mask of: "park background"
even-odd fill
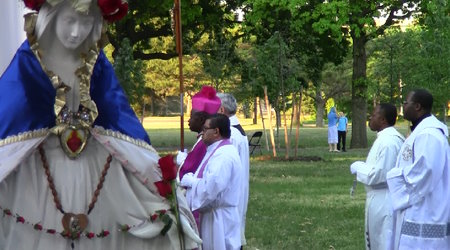
[[[247,249],[364,249],[364,214],[365,192],[361,185],[357,185],[355,195],[350,198],[350,189],[355,178],[349,172],[349,165],[355,160],[364,160],[376,135],[367,128],[367,121],[375,105],[382,102],[390,102],[397,106],[400,116],[396,127],[407,136],[409,124],[402,117],[402,104],[408,91],[415,88],[427,88],[435,98],[433,113],[445,123],[449,113],[450,79],[450,6],[447,0],[413,1],[382,0],[370,1],[337,0],[329,1],[279,0],[225,1],[181,1],[182,51],[176,49],[174,32],[176,24],[172,18],[174,2],[170,0],[130,1],[129,15],[123,20],[110,26],[108,31],[111,43],[105,50],[110,59],[135,111],[142,120],[154,147],[162,154],[175,153],[180,147],[180,114],[184,115],[184,148],[192,147],[196,135],[186,129],[191,97],[204,85],[212,85],[219,92],[230,92],[237,98],[239,105],[239,117],[249,137],[256,131],[262,130],[261,114],[265,115],[265,137],[268,133],[268,114],[275,119],[271,120],[278,157],[274,157],[272,149],[266,150],[264,137],[262,141],[262,155],[258,151],[251,157],[250,176],[250,196],[247,218]],[[347,138],[348,152],[336,153],[328,152],[326,123],[326,114],[332,105],[347,114],[351,124]],[[287,140],[291,147],[289,156],[285,146]],[[297,127],[300,134],[295,148]]]
[[[184,115],[184,147],[189,148],[194,144],[195,134],[186,129],[191,97],[204,85],[211,85],[219,91],[232,93],[239,102],[239,118],[249,137],[256,131],[264,131],[261,155],[258,149],[251,158],[250,175],[250,197],[247,218],[247,249],[364,249],[364,213],[365,193],[362,185],[357,185],[354,197],[349,197],[354,178],[349,172],[349,165],[355,160],[364,160],[377,134],[367,129],[367,121],[375,105],[382,102],[391,102],[398,108],[399,120],[396,126],[402,134],[407,135],[409,125],[402,117],[402,104],[408,91],[415,88],[427,88],[435,98],[433,113],[444,122],[448,121],[450,102],[450,5],[447,0],[376,0],[372,1],[344,0],[220,0],[129,0],[129,13],[124,19],[108,26],[108,36],[111,44],[104,48],[133,107],[150,136],[153,145],[161,155],[177,152],[180,146],[180,114]],[[346,114],[351,122],[347,136],[348,152],[328,152],[326,114],[332,105]],[[268,113],[273,118],[271,122],[278,157],[274,156],[272,146],[267,151],[264,137],[269,134]],[[181,13],[182,46],[177,49],[175,35],[176,25],[173,15],[179,9]],[[285,145],[287,140],[291,147],[288,155]],[[265,120],[265,131],[262,124],[261,113]]]

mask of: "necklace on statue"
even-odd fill
[[[56,208],[63,214],[62,221],[62,225],[64,230],[62,236],[72,240],[71,244],[72,250],[74,247],[74,240],[78,239],[83,232],[86,228],[89,222],[88,216],[93,209],[97,200],[104,183],[107,172],[110,167],[110,164],[112,160],[112,156],[110,155],[108,156],[95,191],[92,197],[91,201],[88,206],[88,210],[86,214],[76,214],[64,211],[60,201],[49,169],[49,165],[46,157],[44,148],[42,143],[38,149],[45,173],[47,177],[48,184],[51,191]]]

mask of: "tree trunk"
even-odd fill
[[[141,106],[142,104],[142,107],[141,111],[142,109],[141,117],[140,122],[141,120],[141,124],[143,124],[145,116],[145,103],[144,98],[142,98],[142,102]]]
[[[258,114],[257,116],[258,110],[258,105],[259,97],[255,97],[254,102],[253,108],[254,106],[253,112],[254,110],[253,114],[254,112],[253,120],[253,124],[257,124],[257,121],[258,117],[257,119]]]
[[[292,94],[292,108],[291,119],[290,126],[289,135],[290,137],[292,133],[292,129],[295,119],[296,121],[296,116],[295,116],[297,112],[296,98],[296,94],[294,91]]]
[[[302,96],[303,87],[301,87],[300,90],[298,104],[296,111],[296,128],[295,145],[295,151],[294,156],[297,157],[298,147],[299,139],[300,121],[301,106],[302,100]]]
[[[265,97],[266,109],[268,114],[269,120],[269,129],[271,142],[273,153],[273,157],[276,157],[277,155],[276,151],[276,147],[273,133],[272,122],[272,114],[270,105],[268,99],[267,91],[267,87],[265,85],[264,87],[264,93]]]
[[[367,95],[367,82],[366,73],[367,59],[365,47],[366,42],[366,38],[362,33],[358,38],[352,34],[353,42],[353,63],[352,86],[352,134],[350,146],[352,148],[367,148],[367,140],[366,123],[367,105],[366,101]]]
[[[316,92],[314,102],[315,100],[316,110],[316,127],[322,127],[324,126],[324,122],[325,106],[325,101],[322,97],[321,83],[317,83],[316,85],[315,83],[316,88]]]
[[[152,114],[152,116],[155,116],[155,97],[151,97],[150,106],[150,114]]]
[[[275,109],[276,128],[276,131],[275,142],[277,146],[278,151],[279,150],[281,149],[280,136],[281,118],[281,111],[277,109]]]

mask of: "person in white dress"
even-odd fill
[[[401,146],[405,138],[394,128],[396,122],[397,114],[396,107],[391,104],[384,103],[376,106],[370,118],[369,125],[370,129],[377,132],[377,137],[372,146],[365,162],[359,161],[354,162],[350,168],[352,174],[356,174],[357,180],[364,184],[367,193],[365,211],[365,231],[366,249],[379,250],[389,249],[392,239],[393,220],[392,208],[386,178],[386,173],[395,166],[396,160]]]
[[[395,238],[394,249],[450,249],[450,149],[448,141],[448,127],[431,114],[433,102],[433,97],[427,90],[417,89],[408,93],[407,98],[403,105],[404,118],[412,123],[411,133],[405,141],[400,151],[395,168],[387,173],[387,180],[394,210],[396,219],[395,228]]]
[[[331,107],[329,113],[327,114],[328,124],[328,137],[329,151],[332,152],[340,152],[337,148],[338,138],[338,134],[337,127],[338,119],[337,112],[335,107]]]
[[[250,163],[249,156],[249,145],[247,136],[242,134],[240,130],[232,125],[232,116],[234,121],[237,120],[236,115],[237,108],[237,104],[236,100],[232,94],[226,93],[219,93],[217,94],[221,101],[221,106],[218,112],[227,116],[230,120],[230,125],[231,135],[230,139],[232,143],[238,151],[241,162],[242,167],[242,186],[240,195],[239,210],[240,215],[241,219],[241,242],[242,246],[246,245],[245,230],[246,220],[246,216],[248,204],[249,192],[249,167]]]
[[[238,152],[229,139],[231,134],[229,121],[228,117],[222,114],[215,114],[205,122],[203,133],[203,141],[208,146],[206,155],[195,174],[189,173],[184,176],[180,184],[187,188],[187,200],[190,207],[193,211],[199,211],[200,215],[200,234],[203,241],[203,249],[210,250],[231,250],[240,249],[241,245],[240,221],[241,221],[238,208],[239,200],[239,195],[242,184],[242,168]]]
[[[122,18],[127,12],[127,3],[122,1],[60,0],[25,0],[25,5],[37,11],[26,16],[25,25],[28,38],[20,47],[10,65],[0,79],[0,209],[2,213],[0,220],[0,249],[24,250],[29,249],[45,250],[50,249],[165,249],[196,248],[201,241],[195,233],[195,222],[183,196],[178,194],[180,221],[175,215],[173,204],[157,183],[163,182],[164,172],[158,162],[159,156],[151,145],[147,134],[131,108],[110,64],[102,50],[106,28],[106,20],[113,21]],[[181,226],[184,232],[181,236],[177,226]],[[166,221],[173,221],[171,227]]]

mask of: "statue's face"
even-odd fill
[[[90,15],[85,15],[77,12],[69,5],[65,5],[60,11],[57,16],[56,23],[56,33],[57,37],[64,47],[68,49],[76,49],[80,46],[90,33],[93,27],[94,23],[94,17]]]

